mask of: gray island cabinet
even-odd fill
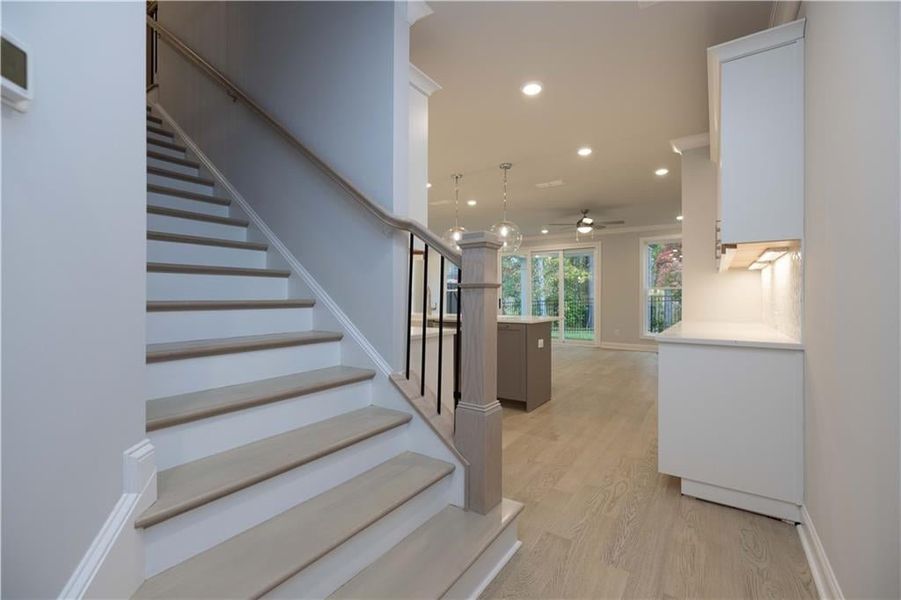
[[[497,393],[499,399],[521,402],[525,404],[526,411],[530,411],[551,399],[551,327],[554,317],[519,317],[499,316],[497,343],[498,355],[497,366],[498,370]]]

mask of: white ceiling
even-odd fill
[[[575,222],[581,208],[588,208],[597,220],[624,219],[627,227],[674,222],[680,211],[679,157],[671,152],[668,140],[707,131],[706,47],[767,28],[772,2],[428,2],[435,12],[412,26],[411,61],[442,86],[430,99],[429,227],[440,232],[453,224],[453,190],[450,173],[462,172],[460,223],[469,229],[485,229],[500,219],[502,190],[500,162],[512,161],[509,216],[530,236],[550,222]],[[528,80],[541,80],[545,91],[531,99],[520,92],[521,85]],[[563,179],[565,186],[541,190],[534,184]],[[592,156],[579,158],[575,150],[584,145],[593,147]],[[665,178],[654,177],[653,170],[667,166],[671,173]],[[479,202],[473,209],[464,203],[472,197]]]

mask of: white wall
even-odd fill
[[[762,320],[762,298],[759,272],[739,271],[718,272],[714,255],[717,187],[715,164],[709,160],[709,148],[705,147],[684,151],[681,158],[683,255],[683,319],[694,321],[729,321],[750,322]]]
[[[160,5],[160,21],[231,78],[327,162],[373,200],[396,212],[407,210],[408,78],[408,25],[392,3],[167,2]],[[255,115],[228,97],[201,73],[162,43],[159,70],[161,104],[184,128],[381,353],[396,366],[400,365],[404,316],[400,306],[405,283],[406,238],[383,227],[314,168]]]
[[[2,596],[6,598],[45,598],[57,596],[122,493],[123,451],[144,437],[145,182],[144,49],[143,3],[3,3],[3,28],[32,47],[34,66],[35,98],[27,114],[2,107],[2,312],[2,461]]]
[[[846,598],[897,598],[901,596],[899,506],[899,169],[899,9],[898,3],[816,3],[806,3],[806,222],[805,261],[806,505]]]

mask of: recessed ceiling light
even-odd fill
[[[539,231],[543,234],[548,234],[549,232],[549,230],[545,228],[544,228]]]
[[[659,168],[654,172],[656,176],[663,177],[661,176],[666,176],[669,172],[668,168],[663,167],[665,168]]]
[[[585,146],[587,147],[583,147],[579,148],[577,152],[579,156],[586,157],[592,154],[592,148]]]
[[[432,184],[429,182],[427,182],[426,187],[428,189],[432,187]]]
[[[477,201],[475,199],[471,199],[467,201],[467,205],[470,206],[475,206],[477,205]]]
[[[539,94],[542,90],[542,84],[536,81],[532,81],[524,84],[521,89],[522,93],[528,96],[535,96]]]
[[[678,215],[676,218],[677,221],[683,221],[683,215]]]

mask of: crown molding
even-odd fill
[[[639,226],[621,227],[597,230],[592,234],[587,234],[580,236],[579,243],[591,244],[593,239],[599,236],[603,237],[613,235],[632,233],[667,231],[672,231],[676,230],[681,231],[682,227],[681,223],[677,222],[672,224],[659,224],[643,226]],[[537,242],[555,241],[568,241],[575,242],[573,231],[551,234],[528,235],[523,237],[523,243],[533,244]]]
[[[442,89],[441,86],[417,67],[410,62],[409,68],[410,72],[409,76],[410,80],[410,85],[428,97],[432,95],[433,93]]]
[[[669,141],[673,152],[680,155],[687,151],[707,147],[710,143],[710,137],[708,132],[681,137]]]
[[[425,1],[417,0],[409,0],[407,3],[406,20],[410,27],[418,21],[434,13],[432,8]]]

